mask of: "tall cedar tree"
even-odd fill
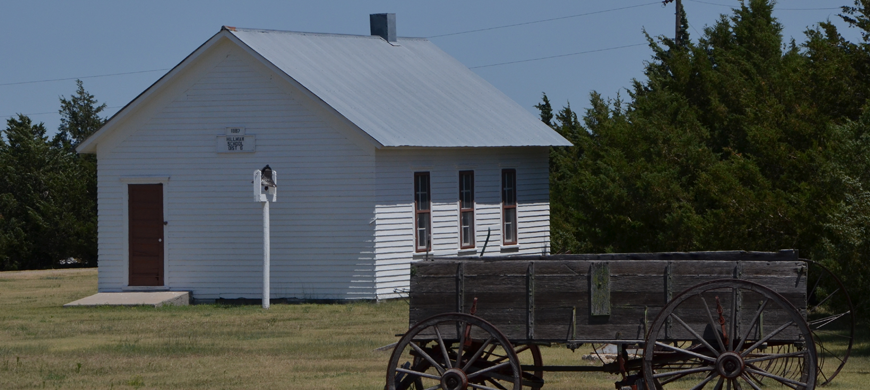
[[[84,265],[96,265],[97,259],[97,159],[95,154],[78,155],[74,149],[88,137],[100,129],[107,120],[99,115],[106,108],[106,104],[100,104],[93,95],[86,91],[81,80],[76,80],[77,88],[75,94],[68,99],[61,97],[60,101],[61,105],[59,112],[61,116],[61,121],[58,132],[52,141],[54,147],[63,149],[73,160],[77,170],[80,174],[78,184],[71,200],[72,211],[80,221],[75,231],[71,233],[76,239],[70,243],[69,256],[77,259]]]
[[[2,236],[9,238],[3,248],[2,259],[4,269],[29,269],[50,267],[66,255],[70,237],[69,232],[75,230],[78,222],[75,216],[69,212],[67,200],[70,195],[70,186],[75,186],[75,175],[79,172],[71,171],[73,166],[67,154],[50,146],[43,124],[33,124],[29,118],[23,115],[7,120],[7,128],[2,132],[6,142],[0,145],[0,168],[5,179],[0,184],[0,213],[4,218]]]
[[[0,184],[0,266],[4,270],[50,268],[66,263],[71,258],[84,265],[95,265],[97,256],[96,235],[96,160],[92,155],[79,156],[73,148],[99,128],[104,121],[98,115],[106,105],[98,105],[94,97],[84,90],[81,81],[77,81],[77,93],[69,99],[61,98],[61,131],[49,141],[43,123],[35,124],[24,115],[9,119],[0,139],[0,170],[4,179]]]
[[[861,165],[870,149],[866,100],[870,91],[867,42],[869,0],[856,0],[856,6],[843,9],[846,19],[864,31],[865,43],[853,44],[842,38],[830,22],[806,31],[806,43],[783,42],[782,27],[772,15],[773,1],[749,0],[705,29],[701,37],[693,43],[684,27],[679,46],[672,39],[647,37],[654,57],[645,65],[645,79],[632,81],[627,104],[618,98],[608,102],[595,92],[581,122],[568,105],[549,124],[575,145],[569,148],[555,148],[551,154],[552,249],[557,252],[602,252],[799,249],[803,255],[833,264],[848,264],[847,283],[856,287],[870,279],[870,237],[870,176],[870,165]],[[553,111],[547,98],[538,107],[546,124]]]

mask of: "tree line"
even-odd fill
[[[96,155],[78,155],[74,148],[106,122],[99,114],[106,108],[85,90],[81,81],[77,79],[77,88],[73,96],[60,98],[61,121],[57,133],[49,138],[44,123],[34,123],[27,115],[19,114],[7,120],[5,129],[0,130],[0,169],[3,179],[0,183],[0,270],[43,269],[66,265],[95,266],[97,261],[97,192]]]
[[[797,248],[802,257],[822,262],[842,278],[866,314],[870,305],[870,288],[870,78],[870,0],[856,0],[853,6],[844,6],[840,17],[863,34],[861,42],[849,42],[830,21],[807,29],[804,43],[783,40],[781,24],[772,16],[774,0],[748,0],[704,30],[696,41],[690,40],[685,12],[681,39],[647,37],[653,56],[645,65],[644,79],[632,81],[625,98],[604,99],[599,93],[591,93],[590,107],[580,115],[568,105],[555,112],[545,93],[538,107],[541,119],[573,143],[573,147],[552,149],[550,167],[552,247],[556,253],[722,250],[772,251]]]

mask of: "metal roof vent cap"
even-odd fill
[[[387,41],[392,44],[397,42],[396,31],[396,20],[395,13],[383,13],[379,14],[370,14],[370,28],[372,36],[379,36],[383,38]]]

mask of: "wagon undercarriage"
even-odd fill
[[[854,316],[842,286],[814,279],[808,291],[809,262],[799,259],[793,250],[772,253],[725,252],[546,256],[491,259],[440,259],[413,264],[410,296],[410,328],[397,343],[388,366],[387,389],[499,389],[542,388],[548,371],[598,371],[621,374],[615,388],[644,389],[673,388],[756,389],[773,387],[807,389],[830,382],[846,362],[851,344],[851,330],[845,352],[823,345],[818,330],[835,323],[842,328]],[[599,366],[556,366],[543,364],[539,345],[563,344],[572,349],[584,344],[616,344],[616,360]],[[847,302],[845,311],[815,315],[820,307],[830,308]]]

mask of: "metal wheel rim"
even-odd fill
[[[821,387],[829,384],[840,372],[848,360],[853,345],[856,319],[854,307],[847,291],[840,280],[828,268],[817,262],[809,260],[804,260],[807,264],[807,293],[808,301],[807,316],[809,317],[822,310],[821,305],[833,300],[835,304],[844,306],[848,310],[843,313],[834,313],[834,316],[839,315],[844,317],[828,322],[823,318],[809,323],[814,342],[817,346],[819,379]],[[825,347],[821,333],[836,322],[844,322],[837,325],[845,326],[848,333],[840,342],[846,344],[845,352],[841,355]],[[821,282],[833,283],[832,286],[836,286],[836,290],[828,294],[818,294]],[[817,278],[813,276],[813,271],[811,267],[817,267],[821,274]],[[809,303],[815,294],[815,300],[822,303],[815,306]],[[834,364],[830,364],[830,358],[835,358]]]
[[[514,352],[517,354],[518,358],[522,356],[523,352],[528,352],[532,360],[535,367],[539,367],[543,365],[542,358],[538,345],[532,344],[524,344],[515,346]],[[523,387],[527,387],[535,390],[540,389],[543,385],[528,384],[529,381],[538,381],[543,382],[543,371],[539,369],[534,371],[523,371]]]
[[[391,356],[386,378],[386,388],[390,390],[403,389],[405,384],[420,383],[423,379],[440,381],[449,368],[458,369],[466,374],[469,380],[468,389],[497,390],[508,388],[521,390],[522,382],[522,372],[518,358],[513,347],[506,337],[493,325],[478,317],[462,313],[448,313],[434,316],[420,322],[405,333],[395,347]],[[427,362],[420,366],[429,366],[421,372],[402,367],[403,354],[412,349]],[[476,344],[481,340],[474,338],[475,326],[478,334],[483,333],[489,336],[478,348],[465,349],[465,332],[459,330],[470,326],[472,330],[470,337]],[[428,352],[417,344],[416,337],[431,328],[437,337],[429,342],[434,342],[435,346]],[[459,337],[455,351],[451,344],[455,341],[446,335],[442,338],[439,329],[443,326],[455,326]],[[494,355],[493,351],[499,346],[503,355]],[[397,387],[397,374],[404,375]],[[506,380],[507,388],[495,380],[501,381]],[[431,386],[426,389],[437,389],[443,387]],[[433,374],[428,368],[437,368]],[[436,362],[440,369],[429,363]],[[471,383],[481,381],[490,384]],[[487,367],[478,369],[482,364]]]
[[[777,378],[779,376],[766,372],[760,372],[756,364],[764,360],[793,358],[784,354],[767,354],[772,357],[756,357],[748,356],[751,352],[759,351],[765,338],[749,342],[751,330],[759,328],[754,326],[763,315],[766,305],[772,303],[787,314],[787,322],[766,336],[768,340],[793,325],[803,340],[809,340],[813,337],[810,329],[800,312],[781,295],[759,284],[742,280],[725,279],[703,283],[686,290],[666,305],[656,318],[651,327],[646,339],[642,364],[644,380],[648,389],[661,388],[670,381],[690,375],[700,374],[705,377],[692,389],[702,389],[709,385],[716,389],[729,388],[739,389],[748,388],[760,389],[760,385],[756,378],[762,376],[784,383],[794,382],[786,387],[812,390],[815,386],[817,370],[815,345],[804,341],[805,349],[796,353],[803,358],[798,367],[799,379]],[[741,329],[736,334],[743,337],[727,339],[718,331],[716,322],[703,294],[716,290],[729,290],[733,297],[728,303],[736,301],[739,291],[753,292],[762,296],[765,300],[746,329]],[[659,341],[658,337],[668,319],[675,320],[672,326],[683,328],[699,337],[698,345],[704,344],[704,351],[717,351],[712,354],[681,350],[674,352],[697,359],[699,363],[693,368],[662,373],[655,373],[656,363],[654,356],[657,349],[676,349]],[[707,341],[705,336],[701,336],[706,328],[693,329],[675,314],[674,309],[694,297],[699,297],[707,308],[709,324],[714,331],[716,341]],[[728,379],[716,371],[716,365],[727,351],[733,351],[742,356],[748,368],[737,377],[742,380]],[[735,336],[734,311],[730,311],[725,333]],[[729,305],[731,310],[736,305]]]

